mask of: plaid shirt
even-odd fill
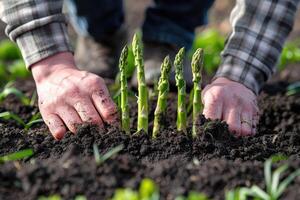
[[[292,28],[298,4],[300,0],[237,0],[237,3],[231,14],[230,20],[232,25],[233,31],[227,41],[226,46],[222,54],[223,59],[215,77],[225,77],[243,84],[257,94],[258,94],[262,86],[275,70],[276,63],[286,39]],[[20,48],[27,66],[29,66],[47,57],[63,51],[72,51],[67,33],[66,23],[66,19],[62,12],[62,8],[63,0],[0,0],[1,19],[7,24],[6,33],[11,39],[16,42]]]

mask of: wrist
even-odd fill
[[[62,52],[55,54],[44,59],[38,62],[33,64],[30,68],[32,72],[33,77],[36,83],[42,82],[45,79],[51,75],[57,73],[61,70],[71,68],[76,69],[73,55],[69,52]]]
[[[230,84],[239,85],[239,87],[243,87],[241,88],[248,90],[256,96],[256,95],[252,90],[242,83],[241,83],[238,81],[233,80],[229,78],[220,76],[221,77],[218,77],[214,78],[213,83],[218,84]]]

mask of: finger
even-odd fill
[[[103,87],[101,88],[100,89],[92,93],[92,100],[94,104],[101,116],[104,122],[105,122],[112,125],[116,125],[118,121],[119,116],[118,115],[118,111],[117,107],[113,101],[110,97],[108,90],[104,87]]]
[[[235,107],[228,107],[228,108],[224,110],[223,115],[223,120],[225,120],[229,126],[229,130],[232,132],[233,132],[239,136],[241,133],[241,123],[240,114],[241,110],[239,106]]]
[[[205,93],[207,94],[203,95],[203,100],[204,106],[203,113],[206,118],[215,119],[221,119],[222,116],[223,102],[219,97],[219,99],[215,97],[211,94],[209,93]]]
[[[80,124],[82,124],[82,121],[79,116],[75,109],[69,106],[65,106],[65,107],[58,109],[57,113],[59,117],[63,120],[64,123],[67,127],[72,133],[76,133],[77,127]]]
[[[74,105],[75,110],[76,110],[80,117],[83,122],[87,122],[98,125],[98,126],[103,127],[103,122],[99,114],[95,108],[91,100],[89,99],[84,99],[80,101],[77,101]]]
[[[65,126],[62,120],[58,115],[54,114],[49,114],[44,116],[43,117],[43,118],[49,129],[51,133],[56,140],[61,140],[66,132],[67,131]]]
[[[247,110],[243,110],[241,113],[241,135],[244,136],[248,136],[253,134],[252,132],[253,120],[253,116],[252,112],[250,112]]]

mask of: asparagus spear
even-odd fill
[[[171,69],[171,65],[169,56],[167,56],[164,60],[161,66],[161,75],[158,84],[158,93],[159,91],[158,97],[157,104],[154,115],[153,135],[154,139],[156,137],[160,129],[160,125],[162,124],[163,119],[164,119],[167,106],[167,98],[169,91],[169,76]]]
[[[129,114],[128,95],[128,91],[127,80],[126,71],[128,64],[127,60],[128,56],[128,48],[126,45],[122,50],[119,62],[120,75],[121,95],[121,106],[122,130],[126,132],[125,133],[129,134],[130,132],[130,121]]]
[[[135,65],[137,68],[138,91],[138,115],[137,132],[144,130],[147,134],[148,130],[148,92],[145,80],[144,68],[143,53],[143,49],[141,39],[139,35],[135,33],[133,40],[132,45],[134,57],[134,61]]]
[[[185,49],[183,48],[181,48],[177,54],[175,58],[174,64],[176,73],[175,77],[176,81],[176,85],[178,90],[178,94],[177,113],[177,130],[186,133],[187,116],[186,109],[186,105],[185,101],[186,95],[186,83],[183,76],[183,62],[185,53]]]
[[[201,88],[202,78],[203,58],[203,51],[200,47],[199,49],[197,49],[192,58],[192,69],[194,86],[193,87],[194,94],[193,95],[193,122],[192,133],[193,137],[195,137],[197,133],[197,129],[200,118],[199,118],[202,112],[203,108],[203,106],[201,98]]]

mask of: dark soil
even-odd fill
[[[112,127],[102,130],[90,125],[80,126],[76,135],[68,134],[60,141],[55,141],[49,133],[44,124],[38,124],[26,132],[14,122],[0,120],[0,155],[32,147],[35,153],[32,159],[22,162],[6,163],[0,167],[0,199],[36,199],[42,195],[59,194],[65,199],[72,199],[79,194],[83,194],[89,199],[107,199],[111,197],[116,188],[123,187],[137,188],[141,180],[146,177],[152,178],[159,186],[162,199],[173,199],[180,194],[186,194],[191,190],[203,192],[213,199],[224,199],[224,191],[241,186],[249,186],[253,184],[264,186],[263,171],[263,163],[266,159],[275,154],[284,154],[290,157],[289,162],[291,171],[298,167],[300,163],[300,96],[285,96],[284,93],[287,82],[276,82],[266,86],[259,98],[259,103],[261,110],[261,118],[258,129],[258,133],[254,137],[238,138],[229,132],[225,122],[206,120],[203,116],[198,138],[193,138],[178,132],[174,127],[176,115],[175,100],[174,95],[170,95],[170,106],[167,114],[166,127],[160,134],[158,138],[153,140],[148,134],[142,133],[131,136],[125,134]],[[9,96],[0,106],[0,112],[8,110],[18,114],[25,119],[29,119],[31,115],[38,111],[36,106],[22,106],[14,96]],[[101,153],[105,152],[118,145],[123,144],[124,148],[116,157],[99,166],[95,163],[93,155],[93,144],[97,144]],[[300,193],[295,188],[300,187],[300,177],[294,181],[285,194],[285,199],[295,199]],[[33,94],[34,86],[31,81],[19,81],[17,87],[29,95]],[[136,123],[136,107],[134,99],[131,106],[132,128]],[[153,112],[155,106],[155,100],[151,100],[150,106]]]

